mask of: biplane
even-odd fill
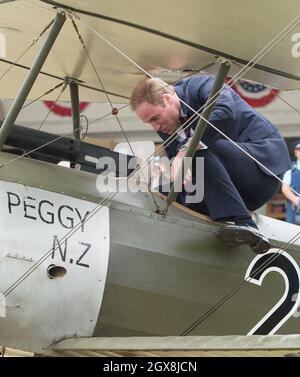
[[[268,0],[255,1],[193,0],[180,3],[169,0],[139,1],[19,0],[0,1],[0,33],[5,36],[5,56],[0,57],[0,99],[15,99],[0,129],[0,225],[0,290],[1,294],[0,345],[45,354],[62,341],[78,341],[82,338],[92,342],[108,337],[140,337],[299,334],[300,231],[298,226],[253,213],[253,217],[260,229],[270,239],[272,247],[268,253],[256,256],[248,247],[226,248],[216,236],[222,224],[174,202],[166,207],[166,197],[150,189],[136,190],[136,158],[80,140],[79,101],[106,102],[111,106],[110,112],[120,124],[122,110],[118,108],[128,103],[132,89],[147,74],[170,81],[202,72],[218,73],[219,58],[231,65],[227,75],[237,80],[243,78],[282,90],[296,90],[300,88],[299,40],[300,20],[299,0],[273,1],[271,9]],[[19,126],[17,117],[26,101],[38,100],[72,100],[74,136],[68,137]],[[99,158],[108,156],[115,161],[115,178],[105,185],[101,179],[105,169],[98,164]],[[66,160],[70,162],[71,169],[57,164]],[[130,183],[133,190],[123,190]]]

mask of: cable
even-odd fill
[[[49,115],[52,111],[54,107],[59,100],[59,99],[63,93],[67,86],[67,85],[65,82],[59,94],[53,103],[51,107],[48,111],[45,117],[42,122],[38,128],[40,131],[42,127],[47,119]]]
[[[46,31],[50,28],[54,21],[53,19],[42,31],[38,36],[34,38],[32,42],[17,58],[11,65],[0,77],[0,82],[7,74],[17,63],[27,52],[31,47],[33,47]]]
[[[196,111],[178,97],[180,101],[194,113],[195,118],[191,117],[185,126],[186,122],[176,131],[183,131],[188,128],[190,123],[198,117],[202,119],[209,125],[233,144],[254,161],[265,169],[276,179],[283,183],[282,180],[252,156],[235,142],[206,119],[199,112],[206,106],[210,106],[217,101],[217,95],[221,93],[223,89],[227,90],[227,87],[231,88],[232,84],[233,86],[237,80],[250,69],[264,56],[282,40],[292,30],[300,23],[300,15],[299,15],[293,20],[279,33],[259,52],[248,63],[245,67],[234,76],[231,79],[224,88],[224,87],[219,91],[204,105],[197,111]],[[109,41],[102,35],[94,29],[86,25],[86,27],[97,35],[114,49],[138,68],[143,72],[149,77],[154,78],[153,76],[146,71],[140,66],[136,63],[118,48]],[[163,147],[170,145],[177,136],[177,134],[173,134],[163,143]],[[296,195],[300,196],[294,189],[292,189]],[[166,86],[163,87],[168,90]],[[273,41],[275,43],[272,45]]]
[[[111,194],[107,195],[107,197],[102,200],[91,212],[90,216],[87,217],[85,222],[89,221],[90,218],[99,210],[103,207],[102,203],[109,200],[115,196],[122,187],[126,184],[127,184],[128,179],[136,172],[134,170],[134,172],[130,174],[128,178],[121,184],[118,190],[111,195]],[[68,238],[81,227],[81,222],[76,226],[62,238],[63,239],[59,241],[57,248],[59,244]],[[47,259],[47,257],[56,249],[51,249],[41,258],[40,259],[37,263],[41,264],[43,260],[43,258]],[[19,282],[23,281],[26,277],[27,276],[35,270],[29,269],[26,273],[22,275],[22,276],[19,280]],[[15,285],[18,282],[16,282],[5,291],[5,296],[6,296],[19,284]],[[46,255],[50,253],[48,256]]]
[[[89,121],[87,117],[85,115],[81,114],[80,117],[80,128],[81,132],[83,131],[82,120],[84,119],[86,122],[86,126],[85,133],[81,135],[80,141],[84,140],[87,135],[89,127]]]
[[[65,135],[63,136],[59,136],[53,140],[46,143],[34,149],[24,153],[22,155],[18,156],[15,158],[11,159],[0,165],[0,169],[3,168],[12,163],[37,151],[65,137]],[[78,128],[66,134],[67,135],[72,135],[74,131],[81,130],[83,129],[80,127],[78,127]],[[111,115],[111,112],[98,119],[102,119],[107,116]],[[88,125],[88,128],[92,123],[94,122],[90,122]],[[82,115],[80,115],[84,117],[86,116]],[[86,137],[86,135],[83,136]],[[152,156],[151,154],[150,158]]]
[[[78,222],[69,232],[57,242],[57,246],[50,249],[40,258],[26,271],[12,284],[5,290],[0,298],[0,303],[6,297],[32,273],[33,273],[35,269],[39,266],[62,244],[82,227],[82,221]],[[110,200],[119,193],[120,190],[127,185],[129,178],[133,177],[139,168],[133,171],[119,186],[119,187],[114,193],[110,193],[97,204],[85,218],[84,223],[86,223],[104,206],[106,202]]]
[[[113,46],[108,40],[91,28],[88,29],[92,30],[103,39],[114,48],[118,50],[121,54],[129,60],[149,76],[152,77],[149,73],[144,70],[134,62],[118,49]],[[264,167],[260,162],[255,159],[242,148],[240,147],[229,138],[223,133],[220,133],[229,140],[235,145],[243,152],[245,153],[257,163],[262,166]],[[239,75],[237,74],[229,81],[228,85],[233,85],[235,81],[233,80]],[[205,119],[206,123],[210,125],[216,130],[220,132],[217,128],[212,125],[209,121]],[[265,170],[268,170],[274,177],[282,182],[277,176],[268,169]],[[255,63],[251,65],[252,62],[254,62],[255,58],[249,63],[248,64],[249,66],[248,71]],[[168,145],[172,142],[174,138],[170,137],[172,138],[168,138],[164,145],[170,140],[171,140]],[[286,34],[290,32],[290,30],[288,30],[288,32],[278,41],[276,43],[277,45],[280,41],[280,40],[286,36]],[[270,50],[269,48],[260,58],[260,59]],[[195,114],[195,111],[185,103],[185,105],[191,109]],[[208,106],[212,106],[210,105],[216,101],[210,101],[212,102],[208,104]],[[181,127],[183,130],[188,127],[189,123],[186,127]],[[198,115],[203,119],[204,119],[199,113],[199,109],[198,111]],[[295,20],[297,20],[300,16],[297,16]],[[298,23],[295,25],[293,25],[293,29],[294,28]],[[272,41],[267,45],[270,46]],[[260,53],[255,56],[259,57]],[[300,194],[296,192],[297,196],[298,195]],[[283,30],[285,30],[289,27],[287,27]],[[276,38],[272,39],[276,41]],[[245,70],[245,66],[242,71]],[[290,26],[293,22],[289,24]],[[281,33],[279,35],[283,33],[281,31]],[[273,48],[274,46],[270,47]],[[212,100],[214,99],[213,97]]]
[[[300,110],[296,108],[292,105],[286,100],[278,93],[276,93],[272,92],[278,97],[286,104],[292,109],[299,114],[300,114]]]
[[[207,311],[191,325],[183,332],[179,336],[185,336],[189,335],[192,331],[202,323],[214,313],[222,306],[229,301],[229,299],[235,295],[238,292],[259,273],[264,270],[264,268],[268,266],[281,255],[284,251],[288,249],[288,246],[292,245],[295,242],[300,239],[300,231],[295,236],[290,239],[282,248],[278,250],[278,252],[273,255],[262,264],[258,269],[254,271],[254,273],[233,289],[229,292],[220,300]]]
[[[124,129],[117,115],[119,110],[115,108],[110,100],[100,76],[97,71],[88,51],[85,44],[83,39],[79,32],[78,28],[76,24],[72,15],[70,15],[72,24],[79,39],[88,58],[96,75],[101,87],[104,92],[107,99],[111,107],[112,113],[112,115],[115,115],[115,118],[124,136],[133,156],[137,157],[136,156],[130,142]],[[156,211],[161,211],[163,210],[159,207],[157,202],[153,194],[149,182],[148,186],[148,190],[151,195],[153,202],[156,207]],[[145,177],[143,172],[141,169],[141,173],[143,177],[146,182],[148,181]]]
[[[29,106],[34,103],[41,99],[43,97],[49,94],[50,94],[61,86],[64,85],[64,82],[61,82],[61,83],[57,85],[45,92],[41,95],[35,99],[28,103],[24,105],[23,106],[21,110],[22,110],[28,106]]]

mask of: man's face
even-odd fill
[[[178,102],[176,101],[176,97],[170,94],[163,94],[164,105],[166,106],[158,105],[155,106],[147,102],[143,102],[136,107],[135,111],[137,115],[143,122],[148,123],[153,127],[156,132],[160,131],[167,134],[172,134],[176,131],[179,126],[179,113],[180,105],[178,108]]]
[[[294,150],[294,154],[297,159],[300,160],[300,148],[299,150],[298,148]]]

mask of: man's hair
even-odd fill
[[[297,141],[293,143],[294,147],[294,149],[300,149],[300,139],[298,140]]]
[[[142,81],[137,85],[133,91],[130,99],[130,103],[133,110],[135,110],[139,104],[144,103],[142,102],[147,102],[155,106],[158,105],[164,106],[164,102],[162,96],[164,93],[176,94],[176,93],[172,85],[170,85],[158,78],[147,78]]]

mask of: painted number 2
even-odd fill
[[[268,273],[275,271],[281,274],[285,282],[285,291],[283,295],[276,305],[251,329],[248,335],[272,335],[289,319],[296,310],[299,304],[300,299],[299,290],[300,271],[297,263],[289,254],[284,252],[280,253],[271,250],[268,253],[258,256],[253,260],[248,269],[245,276],[245,280],[260,286]]]

